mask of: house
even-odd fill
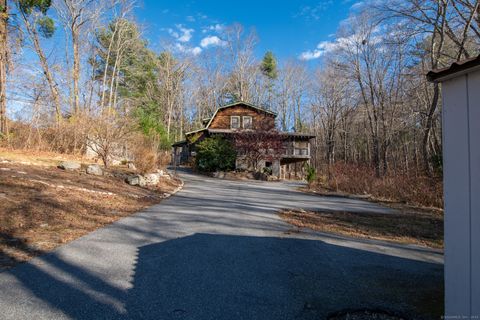
[[[447,68],[431,71],[426,76],[431,81],[442,85],[443,156],[444,182],[444,212],[445,216],[444,231],[445,293],[445,318],[479,319],[480,313],[480,159],[480,55],[461,62],[456,62]]]
[[[277,114],[269,110],[244,102],[238,102],[218,108],[211,118],[204,119],[203,123],[205,127],[201,129],[185,133],[185,140],[173,144],[173,164],[177,165],[189,163],[195,155],[196,144],[200,142],[205,138],[219,135],[234,142],[241,135],[258,133],[257,137],[262,138],[270,135],[274,135],[280,139],[282,146],[280,153],[274,157],[267,154],[260,160],[256,169],[260,171],[267,167],[271,168],[272,175],[282,179],[291,178],[299,178],[303,177],[303,169],[305,164],[310,162],[311,154],[311,142],[315,135],[295,132],[280,132],[276,130],[275,121]],[[246,161],[245,156],[240,150],[237,150],[237,154],[236,169],[252,169],[250,164]]]

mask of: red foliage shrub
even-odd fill
[[[390,173],[380,178],[376,177],[372,167],[349,164],[338,163],[330,167],[330,174],[325,174],[319,176],[319,182],[322,187],[332,190],[353,194],[367,194],[376,198],[402,202],[414,205],[443,208],[443,183],[441,179],[412,174],[406,174]]]

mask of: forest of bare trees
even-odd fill
[[[156,150],[168,150],[173,142],[181,140],[184,132],[202,127],[202,119],[207,118],[220,106],[233,101],[242,100],[268,108],[278,113],[277,124],[280,130],[314,133],[316,137],[314,165],[322,172],[337,164],[370,167],[378,178],[392,173],[418,176],[439,177],[441,170],[441,87],[426,81],[425,75],[429,70],[447,66],[452,62],[477,56],[480,46],[480,25],[479,2],[474,0],[414,0],[374,1],[351,13],[349,17],[338,29],[335,40],[320,43],[313,53],[321,57],[315,65],[295,56],[286,61],[277,61],[272,51],[259,58],[255,48],[260,40],[254,30],[247,30],[238,23],[223,27],[220,45],[202,52],[179,51],[172,45],[165,45],[161,52],[153,51],[143,34],[144,27],[135,21],[134,10],[137,5],[133,0],[94,1],[90,0],[2,0],[0,4],[0,128],[3,145],[13,148],[41,149],[59,152],[82,153],[89,138],[116,140],[111,131],[118,132],[118,138],[135,137]]]

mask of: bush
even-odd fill
[[[147,146],[140,146],[134,149],[134,164],[137,169],[141,174],[154,172],[157,168],[157,153],[151,148]]]
[[[430,207],[443,208],[443,184],[441,178],[432,178],[421,175],[415,175],[413,172],[408,174],[403,174],[391,172],[387,175],[380,178],[375,177],[375,173],[372,167],[350,164],[337,163],[330,167],[331,179],[324,179],[323,187],[332,190],[344,192],[352,194],[367,194],[376,198],[402,202],[409,204]]]
[[[312,185],[316,180],[316,169],[312,166],[308,164],[305,169],[306,169],[306,177],[305,177],[307,181],[309,186],[313,186]]]
[[[233,170],[235,167],[236,152],[231,143],[228,141],[220,137],[210,137],[197,144],[196,165],[197,169],[204,172],[225,171]]]
[[[263,173],[267,175],[272,175],[273,171],[271,167],[264,167],[263,169]]]

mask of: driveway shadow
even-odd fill
[[[233,236],[205,234],[196,234],[191,236],[139,248],[133,287],[128,294],[126,308],[129,316],[133,318],[158,319],[326,319],[329,314],[346,309],[380,309],[403,315],[410,319],[438,319],[443,312],[443,266],[333,245],[320,241],[286,238]]]
[[[34,298],[17,303],[25,309],[22,315],[18,306],[10,318],[18,317],[36,319],[43,318],[34,305],[44,308],[45,304],[59,314],[75,319],[307,319],[326,319],[328,315],[346,309],[381,309],[401,315],[408,319],[438,319],[443,312],[443,265],[423,262],[329,244],[321,241],[286,238],[196,234],[189,236],[138,247],[130,289],[121,289],[102,279],[100,273],[96,274],[66,262],[53,253],[41,258],[43,263],[54,268],[58,273],[45,272],[39,265],[28,263],[6,272],[22,285]],[[10,298],[14,299],[18,292],[12,290]],[[0,288],[4,289],[0,280]],[[1,296],[9,293],[4,291]]]

